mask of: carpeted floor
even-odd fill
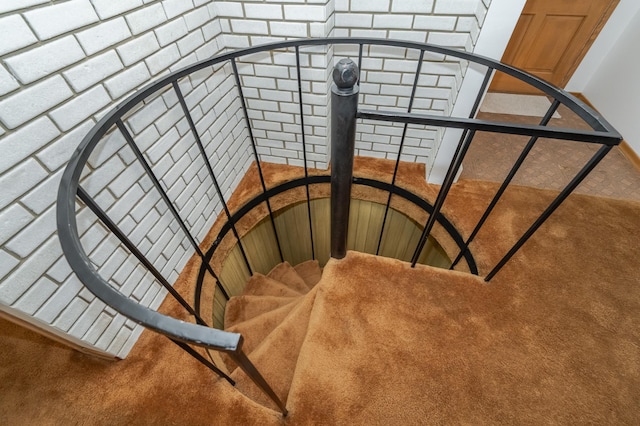
[[[402,262],[351,253],[342,261],[332,261],[326,266],[309,309],[309,322],[288,394],[289,424],[432,424],[436,423],[599,424],[640,424],[640,273],[639,269],[640,203],[574,194],[488,285],[475,276],[423,267],[412,269]],[[146,331],[127,359],[116,363],[92,359],[4,322],[0,322],[0,424],[276,424],[282,421],[276,412],[257,404],[217,378],[164,338]],[[512,187],[472,246],[481,273],[486,273],[544,207],[554,192],[524,187]],[[468,235],[498,184],[464,179],[453,188],[445,212],[463,234]]]

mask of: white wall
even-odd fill
[[[636,153],[640,155],[640,55],[638,55],[638,44],[640,40],[640,3],[635,0],[622,0],[567,87],[568,90],[581,92],[610,123],[620,132],[625,140]]]
[[[527,0],[492,0],[483,23],[475,48],[474,53],[500,61],[511,36]],[[453,109],[452,116],[461,117],[468,117],[481,86],[486,71],[486,67],[471,65],[466,75]],[[428,173],[428,182],[438,184],[442,183],[451,162],[460,138],[463,132],[458,129],[447,129],[438,150],[432,170]]]

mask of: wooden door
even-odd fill
[[[528,0],[519,19],[501,62],[516,66],[557,86],[564,87],[577,67],[615,7],[620,0]],[[498,72],[495,76],[490,87],[490,91],[513,93],[536,93],[536,90],[514,78]]]

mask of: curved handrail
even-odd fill
[[[168,317],[134,302],[112,287],[99,274],[84,251],[79,237],[75,211],[75,201],[82,191],[79,181],[83,169],[89,157],[102,137],[116,124],[128,139],[121,120],[124,115],[150,96],[172,85],[179,94],[176,81],[202,69],[229,61],[235,67],[237,83],[239,81],[234,59],[255,53],[296,47],[296,54],[300,46],[339,45],[374,45],[400,47],[447,55],[486,66],[490,71],[497,70],[512,76],[538,89],[555,99],[555,108],[559,102],[569,108],[593,128],[594,132],[582,132],[584,140],[612,145],[618,144],[622,137],[601,115],[573,96],[528,73],[486,57],[454,49],[423,43],[383,39],[363,38],[314,38],[310,39],[277,42],[226,53],[204,60],[170,73],[156,81],[148,84],[124,100],[102,117],[83,139],[73,154],[62,176],[58,192],[57,215],[58,232],[64,254],[73,270],[89,290],[106,303],[137,323],[166,335],[173,340],[231,353],[237,357],[241,355],[242,335],[218,330],[199,324],[194,324]],[[501,124],[461,118],[420,116],[408,114],[395,114],[395,121],[433,123],[448,127],[457,127],[473,131]],[[386,120],[383,113],[378,112],[377,119]],[[362,111],[360,117],[373,114]],[[503,126],[506,132],[511,129]],[[576,137],[575,131],[570,137]],[[439,215],[439,206],[435,211]]]

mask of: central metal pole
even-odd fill
[[[359,73],[357,65],[351,59],[342,59],[334,66],[331,105],[332,110],[331,119],[331,257],[340,259],[346,256],[351,188],[353,171],[357,109],[359,88],[357,82]]]

